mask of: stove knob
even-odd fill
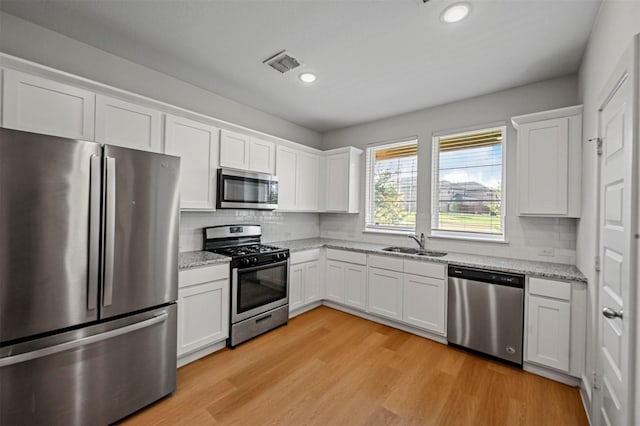
[[[258,261],[257,257],[253,257],[251,260],[252,263],[254,264],[258,262]]]
[[[279,253],[278,255],[281,260],[284,260],[286,256],[284,253]]]
[[[273,260],[277,260],[279,259],[279,255],[277,254],[273,254],[272,257]]]
[[[247,266],[251,263],[250,262],[249,258],[242,258],[241,261],[242,265]]]

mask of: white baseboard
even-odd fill
[[[215,352],[225,348],[226,346],[226,340],[210,345],[204,348],[179,357],[177,361],[177,367],[179,368],[196,360]]]
[[[592,424],[591,415],[592,400],[593,396],[591,385],[586,377],[583,373],[581,380],[580,389],[580,395],[587,418],[590,425]]]
[[[289,313],[289,319],[291,319],[301,314],[309,311],[318,307],[322,305],[322,301],[320,300],[321,301],[312,302],[311,304],[305,305],[295,309]]]
[[[581,382],[580,379],[561,372],[556,371],[540,366],[526,362],[523,362],[523,370],[530,372],[537,375],[562,383],[575,387],[579,387]]]
[[[322,304],[328,307],[348,313],[368,320],[395,328],[426,338],[430,339],[443,344],[447,344],[447,340],[446,337],[413,327],[373,315],[330,301],[324,300]]]

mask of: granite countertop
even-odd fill
[[[183,252],[179,253],[179,269],[185,269],[203,266],[230,262],[231,258],[229,257],[218,254],[205,251],[191,251],[189,252]]]
[[[587,282],[586,278],[576,266],[572,265],[498,257],[467,254],[450,252],[444,257],[431,257],[382,251],[387,245],[364,243],[351,241],[315,238],[297,240],[273,242],[268,244],[290,249],[292,252],[324,247],[336,249],[340,249],[391,256],[400,256],[405,258],[463,266],[481,268],[510,273],[518,273],[556,279]]]

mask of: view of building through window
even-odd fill
[[[415,231],[416,218],[417,177],[417,140],[407,142],[388,144],[367,148],[367,181],[368,187],[366,217],[366,228],[374,230],[402,230]]]
[[[503,207],[504,203],[502,187],[503,155],[503,139],[504,129],[500,128],[465,134],[436,138],[434,152],[434,196],[432,222],[432,230],[476,234],[503,235]]]

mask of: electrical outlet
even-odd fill
[[[552,248],[542,248],[538,250],[538,254],[539,256],[550,257],[554,257],[555,253],[555,250]]]

